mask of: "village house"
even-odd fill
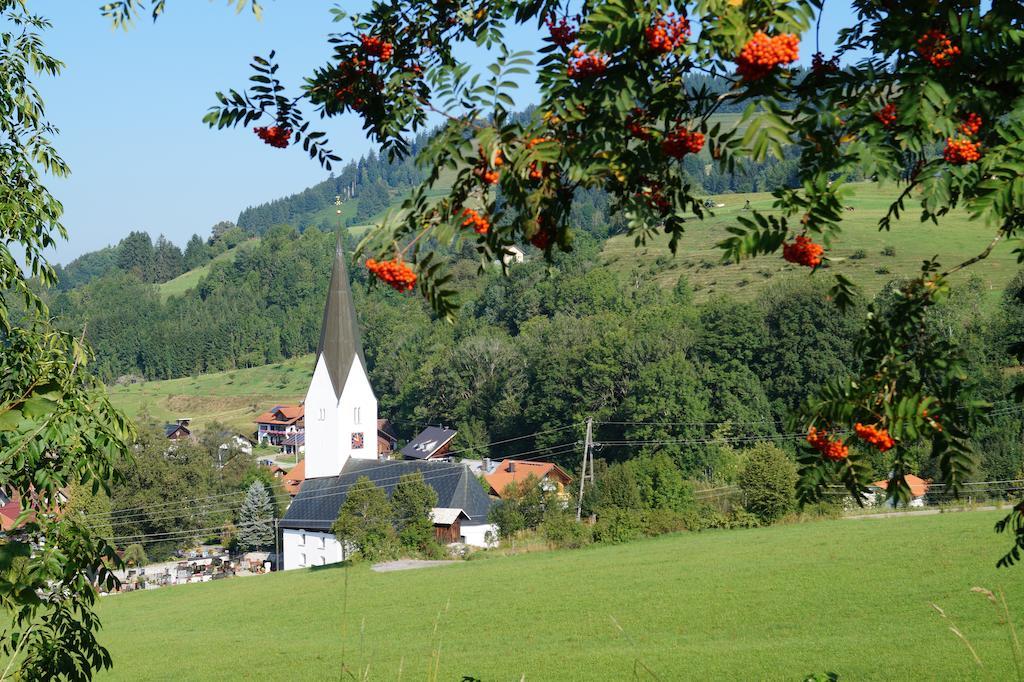
[[[189,427],[192,418],[179,418],[173,423],[164,424],[164,433],[166,438],[173,441],[177,441],[191,437],[191,431]]]
[[[412,439],[409,443],[404,446],[400,452],[401,457],[405,459],[422,460],[437,460],[445,458],[449,453],[451,442],[457,434],[456,430],[443,427],[437,427],[429,426]]]
[[[377,419],[377,433],[378,455],[385,456],[389,456],[397,446],[397,436],[391,423],[388,419],[384,418]]]
[[[572,496],[566,489],[572,481],[572,477],[564,470],[556,464],[548,462],[527,461],[511,459],[504,459],[493,470],[485,474],[484,478],[490,489],[491,494],[500,498],[504,497],[509,485],[513,483],[522,483],[532,476],[539,482],[542,489],[549,492],[554,492],[559,498],[567,500]]]
[[[292,497],[297,495],[305,478],[305,459],[297,463],[294,467],[282,476],[282,481],[285,491]]]
[[[905,480],[911,491],[911,499],[908,506],[913,507],[921,507],[925,506],[925,497],[929,488],[929,482],[914,475],[910,474],[905,476]],[[889,480],[875,481],[869,486],[868,501],[869,504],[881,503],[885,498]],[[891,507],[896,507],[896,499],[886,500],[886,504]]]
[[[440,507],[433,507],[430,514],[435,532],[435,538],[439,544],[444,545],[465,542],[465,538],[461,533],[461,522],[470,518],[463,509]]]
[[[257,417],[255,421],[257,425],[257,442],[261,445],[268,444],[280,447],[288,437],[298,433],[304,433],[304,405],[277,405]]]
[[[305,400],[305,439],[304,480],[280,524],[285,570],[344,561],[347,550],[330,531],[349,490],[360,476],[365,476],[390,494],[404,473],[422,472],[425,480],[438,494],[438,507],[461,509],[467,518],[458,517],[460,538],[470,545],[486,546],[497,530],[487,519],[491,501],[468,468],[462,465],[416,457],[416,461],[384,461],[379,458],[379,446],[369,438],[378,427],[377,400],[369,380],[344,255],[339,241],[336,250],[313,374]],[[443,441],[449,443],[454,432]]]

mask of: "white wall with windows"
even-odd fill
[[[336,476],[350,457],[361,459],[377,459],[377,401],[361,362],[354,360],[340,396],[336,396],[323,356],[319,356],[305,402],[305,430],[306,478]]]
[[[284,570],[288,570],[336,563],[344,560],[345,556],[342,545],[330,532],[321,532],[285,529],[282,532],[282,542],[284,554]]]

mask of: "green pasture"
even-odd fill
[[[173,296],[179,296],[196,287],[205,276],[210,272],[212,264],[216,262],[232,262],[240,251],[252,248],[257,243],[259,239],[252,239],[243,242],[236,247],[220,254],[207,264],[188,271],[166,282],[157,285],[162,299],[166,300]]]
[[[146,413],[160,421],[172,420],[179,417],[192,417],[194,428],[201,429],[212,421],[224,422],[241,433],[248,433],[255,430],[253,419],[261,412],[277,404],[295,404],[304,398],[313,369],[313,355],[305,355],[274,364],[160,381],[149,381],[123,386],[112,386],[108,388],[113,403],[132,417]]]
[[[499,557],[411,571],[377,574],[364,565],[303,570],[101,598],[102,640],[110,649],[116,666],[100,680],[277,679],[460,680],[465,676],[487,680],[803,680],[808,674],[835,671],[841,680],[1015,679],[1010,633],[992,604],[972,587],[1005,588],[1013,623],[1024,626],[1024,568],[995,570],[993,562],[1010,541],[991,532],[998,512],[977,512],[881,519],[825,521],[760,529],[681,534],[620,545]],[[955,624],[976,651],[980,665],[949,627]]]
[[[995,228],[970,219],[964,210],[953,211],[936,225],[920,222],[920,212],[911,199],[907,203],[907,210],[890,232],[879,232],[878,223],[899,191],[895,185],[860,183],[851,186],[853,193],[847,203],[853,210],[844,213],[842,234],[827,248],[827,256],[840,259],[812,276],[830,280],[833,270],[848,275],[870,296],[892,279],[917,273],[923,260],[936,256],[944,266],[949,267],[980,253],[995,235]],[[621,235],[608,240],[603,251],[603,262],[626,276],[638,270],[641,277],[651,278],[665,286],[673,286],[684,275],[702,299],[715,294],[727,294],[737,298],[751,298],[766,283],[790,276],[808,276],[808,270],[785,262],[780,253],[729,265],[722,264],[721,251],[714,246],[729,235],[725,228],[736,223],[736,217],[752,213],[742,208],[748,199],[753,208],[768,211],[772,204],[771,194],[723,194],[712,197],[716,202],[726,204],[702,221],[693,220],[680,244],[678,255],[674,256],[669,252],[667,235],[660,234],[637,248],[632,237]],[[978,276],[995,299],[1018,270],[1013,245],[1000,243],[988,259],[957,274],[954,281],[961,281],[973,275]],[[881,255],[887,246],[895,255]]]

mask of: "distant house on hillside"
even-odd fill
[[[231,436],[218,446],[218,449],[221,454],[221,459],[226,461],[228,454],[234,450],[243,453],[247,455],[251,455],[253,451],[253,446],[250,440],[240,435],[235,434]]]
[[[423,430],[400,451],[402,458],[416,460],[441,459],[447,456],[452,441],[457,434],[457,430],[430,426]]]
[[[191,431],[189,427],[192,418],[179,418],[173,423],[164,424],[164,432],[167,439],[174,441],[185,439],[191,436]]]
[[[304,405],[277,405],[256,418],[258,443],[262,445],[267,443],[280,447],[288,437],[297,433],[304,432]]]
[[[909,507],[921,507],[925,506],[925,496],[930,486],[929,482],[914,475],[909,474],[905,476],[905,480],[911,491],[912,498],[909,503]],[[888,479],[872,483],[868,489],[875,489],[868,495],[871,495],[871,501],[884,499],[889,483]],[[895,500],[887,500],[887,504],[892,507],[896,506]]]
[[[522,249],[515,245],[508,245],[503,247],[504,249],[504,253],[502,257],[502,261],[506,267],[514,263],[523,263],[525,260],[525,253]]]
[[[491,489],[491,494],[495,495],[500,498],[504,497],[507,487],[512,483],[521,483],[532,476],[539,481],[542,489],[555,493],[560,497],[568,498],[570,494],[566,492],[566,488],[572,481],[572,477],[556,464],[548,462],[525,461],[512,459],[505,459],[493,471],[483,476]]]
[[[397,436],[390,421],[384,417],[377,419],[377,433],[378,455],[385,456],[389,455],[397,446]]]

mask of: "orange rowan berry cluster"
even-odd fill
[[[546,225],[542,217],[537,218],[538,229],[529,239],[530,243],[538,249],[545,250],[549,247],[553,239],[553,232],[550,227]]]
[[[538,161],[534,161],[529,164],[528,171],[528,176],[530,180],[541,180],[548,172],[548,167],[542,162]],[[533,138],[527,142],[526,148],[531,149],[540,143],[551,142],[550,138]]]
[[[798,56],[799,36],[792,34],[786,34],[770,37],[759,30],[754,36],[744,47],[735,60],[737,67],[737,73],[746,81],[753,81],[761,79],[771,73],[777,65],[790,63],[797,60]]]
[[[607,69],[607,57],[596,52],[584,53],[577,48],[573,53],[574,58],[570,63],[567,70],[568,76],[574,80],[584,80],[598,77],[604,74]]]
[[[659,18],[650,26],[645,29],[645,37],[648,49],[655,54],[667,54],[684,44],[691,34],[689,21],[684,17],[669,13]]]
[[[885,127],[888,127],[896,121],[897,117],[897,109],[895,105],[891,103],[885,105],[882,109],[874,113],[874,117]]]
[[[633,136],[643,140],[647,140],[651,139],[651,134],[648,127],[642,123],[646,114],[642,108],[634,108],[632,112],[626,121],[626,129]]]
[[[262,141],[275,148],[284,148],[288,146],[292,131],[287,128],[275,126],[269,127],[255,127],[254,131]]]
[[[473,173],[487,184],[496,184],[501,173],[496,169],[504,164],[503,154],[500,149],[496,150],[493,158],[490,163],[485,159],[481,159],[481,161],[473,171]],[[481,147],[479,153],[483,157],[483,150]]]
[[[973,137],[979,133],[983,124],[983,119],[976,113],[971,112],[967,116],[964,121],[959,127],[960,132],[969,137]]]
[[[390,261],[377,261],[369,258],[366,262],[367,269],[377,277],[399,292],[405,292],[412,291],[417,280],[417,275],[398,256]]]
[[[839,461],[848,457],[849,453],[848,447],[839,439],[831,439],[825,429],[819,430],[812,426],[808,430],[807,441],[813,448],[817,450],[827,459],[834,461]]]
[[[917,50],[919,54],[936,68],[945,68],[951,66],[957,56],[961,54],[961,49],[952,43],[946,34],[936,29],[932,29],[920,37],[917,41]]]
[[[810,267],[817,267],[822,261],[823,247],[815,243],[809,238],[803,235],[798,235],[793,243],[788,243],[783,245],[783,257],[786,261]]]
[[[464,219],[462,223],[463,227],[471,227],[478,234],[485,235],[489,232],[490,224],[486,216],[479,213],[475,210],[467,208],[463,210]]]
[[[679,159],[684,157],[687,153],[698,153],[703,147],[705,140],[703,133],[688,130],[681,128],[670,132],[666,135],[661,144],[662,149],[666,155]]]
[[[384,41],[380,38],[375,36],[362,35],[360,38],[362,48],[369,57],[384,61],[389,61],[393,53],[393,47],[392,43]]]
[[[839,71],[839,56],[834,56],[827,61],[824,57],[824,53],[817,52],[812,55],[811,68],[813,75],[820,76],[829,73],[834,73]]]
[[[896,443],[886,429],[877,427],[872,425],[866,426],[858,422],[854,427],[857,437],[878,449],[881,453],[893,448]]]
[[[946,161],[955,165],[961,165],[977,161],[981,158],[981,145],[977,142],[962,138],[955,138],[949,137],[943,155]]]
[[[655,182],[651,182],[648,186],[643,188],[637,195],[644,199],[648,205],[662,213],[666,213],[672,208],[672,203],[664,194],[662,184]]]
[[[576,40],[577,32],[576,27],[568,22],[563,16],[556,24],[553,17],[548,17],[545,22],[548,28],[550,39],[552,43],[564,49],[570,46]]]

